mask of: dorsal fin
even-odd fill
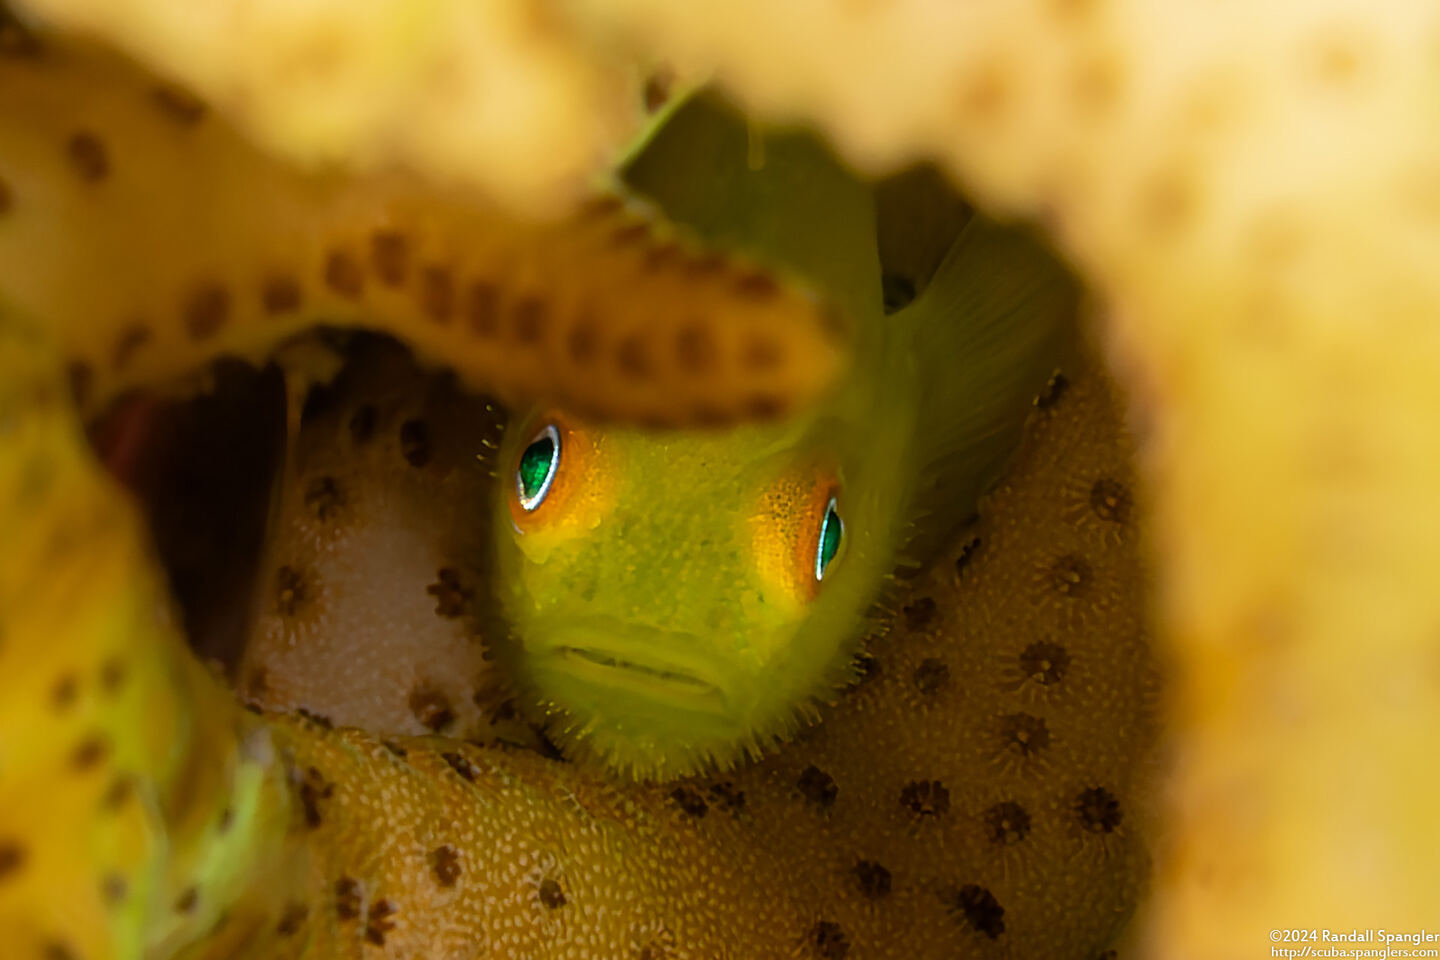
[[[1018,444],[1036,396],[1055,370],[1070,363],[1075,349],[1078,285],[1066,268],[1023,229],[1002,225],[977,214],[968,219],[915,302],[890,320],[905,325],[924,389],[918,424],[919,472],[912,511],[916,527],[904,555],[922,561],[973,516],[980,496],[1000,478]]]

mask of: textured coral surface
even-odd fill
[[[549,224],[517,220],[489,202],[396,172],[366,176],[302,171],[280,165],[240,139],[228,121],[109,53],[56,38],[21,35],[12,24],[13,41],[0,50],[0,266],[9,300],[52,326],[63,340],[77,388],[89,409],[134,386],[194,373],[218,353],[261,358],[285,338],[318,322],[368,324],[402,336],[416,351],[508,401],[550,400],[591,414],[662,423],[713,423],[776,415],[815,396],[842,366],[846,323],[805,289],[763,267],[697,245],[611,194],[598,195],[574,217]],[[704,366],[684,361],[703,345]]]
[[[998,492],[979,524],[931,571],[915,580],[891,634],[874,642],[867,678],[817,730],[764,763],[718,778],[626,789],[532,752],[486,749],[442,738],[381,738],[302,717],[258,719],[238,710],[154,614],[157,598],[128,508],[90,466],[64,408],[57,369],[6,323],[3,475],[13,483],[5,527],[29,535],[4,566],[6,657],[19,687],[5,726],[0,917],[23,956],[125,957],[147,943],[154,955],[217,956],[622,956],[1088,956],[1098,953],[1134,907],[1149,862],[1143,841],[1155,682],[1140,620],[1132,481],[1107,394],[1090,375],[1055,383],[1012,480]],[[66,534],[87,536],[94,566],[44,561],[75,551]]]

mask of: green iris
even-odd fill
[[[560,443],[558,431],[551,425],[544,428],[527,447],[521,456],[516,475],[516,488],[521,506],[527,511],[533,511],[542,504],[552,485],[560,458]]]
[[[837,511],[836,498],[830,497],[822,524],[816,556],[815,575],[817,580],[823,579],[827,569],[840,549],[844,533],[844,525]]]

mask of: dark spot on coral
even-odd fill
[[[726,810],[732,813],[738,813],[744,810],[746,803],[746,797],[744,791],[736,789],[733,783],[725,781],[710,786],[708,792],[713,801]]]
[[[708,805],[698,792],[688,787],[682,786],[671,791],[670,797],[686,815],[698,818],[705,816],[708,811]]]
[[[276,609],[279,615],[286,617],[294,616],[302,607],[308,598],[308,587],[302,574],[292,566],[282,565],[276,570],[275,583]]]
[[[780,293],[780,286],[774,277],[768,273],[760,270],[747,270],[739,275],[735,281],[733,286],[736,293],[745,298],[758,301],[771,300]]]
[[[0,882],[4,882],[22,869],[27,858],[26,850],[14,841],[0,841]]]
[[[386,740],[381,743],[386,750],[399,759],[405,759],[408,755],[408,751],[394,741]]]
[[[1084,828],[1091,832],[1102,833],[1111,833],[1119,826],[1123,815],[1118,799],[1108,790],[1102,787],[1085,789],[1076,797],[1074,808]]]
[[[1001,717],[999,725],[1002,744],[1007,749],[1026,757],[1042,752],[1050,743],[1050,734],[1046,722],[1041,718],[1025,713],[1015,713]]]
[[[936,601],[931,597],[921,597],[903,608],[903,613],[907,628],[913,632],[924,628],[933,620],[937,610]]]
[[[1131,494],[1125,486],[1114,479],[1103,477],[1095,481],[1089,495],[1089,502],[1092,509],[1099,518],[1108,522],[1123,524],[1128,520],[1132,504]]]
[[[669,99],[675,77],[672,71],[661,67],[648,76],[645,82],[643,90],[643,100],[646,111],[652,113],[660,109]]]
[[[301,304],[302,298],[300,286],[297,280],[287,275],[274,275],[264,281],[261,291],[261,305],[267,315],[274,316],[298,310]]]
[[[587,364],[598,351],[599,337],[596,324],[591,316],[585,315],[580,318],[566,336],[566,348],[571,361],[579,365]]]
[[[437,574],[438,580],[426,588],[426,592],[436,599],[436,615],[448,618],[456,618],[465,614],[469,609],[474,593],[462,585],[457,570],[447,567],[439,570]]]
[[[358,408],[352,415],[348,423],[348,427],[352,442],[358,445],[362,445],[368,442],[373,437],[378,417],[377,409],[372,405],[366,404]]]
[[[1027,811],[1017,803],[1012,801],[1004,801],[993,805],[984,811],[983,816],[986,837],[991,842],[998,845],[1006,845],[1020,842],[1029,834],[1031,827],[1031,819]]]
[[[950,671],[947,664],[936,658],[925,658],[916,668],[913,674],[913,680],[918,691],[924,696],[932,696],[949,686],[950,676]]]
[[[930,780],[908,782],[901,790],[900,801],[902,805],[918,816],[941,816],[947,813],[950,807],[950,798],[948,790],[940,781]]]
[[[730,261],[726,256],[718,251],[709,251],[696,256],[687,263],[684,269],[687,278],[694,280],[702,280],[723,274],[728,269]]]
[[[875,861],[861,860],[855,866],[853,872],[859,884],[862,894],[871,899],[879,899],[888,895],[891,891],[892,879],[890,871]]]
[[[432,445],[429,427],[424,421],[413,419],[402,422],[399,434],[400,446],[403,458],[412,466],[418,468],[426,466],[430,462],[432,454]]]
[[[471,330],[475,335],[486,338],[492,338],[497,335],[499,323],[499,291],[493,283],[481,280],[471,284],[466,294],[464,308],[465,317]]]
[[[1050,378],[1035,399],[1035,406],[1042,410],[1048,410],[1054,407],[1069,388],[1069,380],[1062,372],[1056,372]]]
[[[998,60],[993,59],[977,66],[962,79],[959,94],[959,108],[974,121],[993,122],[1006,112],[1012,95],[1010,76],[1005,65]]]
[[[92,367],[84,361],[78,360],[72,360],[66,366],[67,378],[71,393],[77,406],[83,408],[88,404],[93,386],[94,374]]]
[[[1005,931],[1004,918],[1004,909],[989,890],[977,885],[965,885],[956,892],[951,903],[951,909],[962,913],[969,926],[992,940],[997,938]]]
[[[515,305],[513,311],[513,330],[516,341],[523,345],[533,345],[543,338],[549,318],[548,304],[536,295],[522,297]]]
[[[285,908],[276,926],[276,934],[282,938],[292,936],[300,931],[308,916],[308,909],[303,903],[291,902]]]
[[[128,326],[124,329],[118,338],[112,353],[112,365],[115,370],[119,371],[125,368],[138,350],[149,342],[152,336],[151,332],[146,326],[136,323]]]
[[[807,800],[824,808],[833,805],[838,795],[838,786],[832,777],[814,765],[809,765],[802,773],[797,782],[797,788]]]
[[[88,182],[100,182],[110,173],[110,163],[108,153],[102,141],[93,132],[81,131],[71,135],[66,144],[66,152],[72,166],[79,177]]]
[[[77,676],[72,673],[67,673],[58,678],[52,688],[50,698],[53,708],[60,712],[64,712],[74,705],[78,696],[79,682]]]
[[[462,871],[458,855],[453,847],[447,845],[436,848],[428,854],[427,861],[438,885],[443,888],[453,887],[461,875]]]
[[[748,338],[742,350],[741,358],[743,365],[753,372],[761,372],[773,370],[781,366],[784,356],[784,349],[780,342],[767,336],[757,333]]]
[[[109,745],[103,736],[97,734],[86,738],[75,748],[71,755],[71,764],[74,769],[81,772],[91,770],[102,762],[109,753]]]
[[[218,833],[222,835],[228,833],[233,824],[234,818],[233,809],[227,805],[222,811],[217,821],[216,828]]]
[[[786,404],[782,398],[767,394],[755,394],[746,399],[744,403],[744,409],[747,416],[756,421],[774,420],[784,411]]]
[[[479,773],[469,759],[459,752],[444,752],[442,757],[458,775],[468,782],[473,783]]]
[[[107,659],[101,666],[100,675],[100,686],[103,693],[110,695],[118,693],[126,680],[127,674],[124,663],[120,659],[112,657]]]
[[[193,340],[202,341],[214,336],[227,321],[230,310],[230,297],[226,290],[216,284],[206,284],[194,291],[182,306],[182,316],[187,333]]]
[[[818,921],[811,930],[809,940],[816,951],[816,955],[824,960],[843,960],[848,954],[850,945],[846,936],[838,924],[828,921]]]
[[[78,960],[77,954],[61,941],[52,941],[43,946],[42,953],[43,960]]]
[[[646,252],[642,266],[645,271],[652,273],[657,273],[680,264],[685,257],[679,244],[674,242],[665,242],[653,246]]]
[[[4,215],[12,209],[14,201],[14,196],[12,190],[4,179],[0,179],[0,216]]]
[[[394,922],[387,919],[396,912],[395,906],[389,901],[385,899],[380,899],[371,904],[367,914],[364,935],[366,942],[376,946],[384,946],[386,935],[394,929]]]
[[[632,334],[621,341],[617,346],[616,355],[617,366],[622,375],[633,380],[647,380],[653,372],[644,337],[640,334]]]
[[[444,694],[431,688],[418,687],[409,694],[408,705],[412,714],[420,724],[435,733],[441,733],[454,722],[455,716],[448,699]]]
[[[886,272],[882,277],[882,300],[885,313],[890,314],[898,311],[909,305],[914,299],[916,295],[916,288],[914,282],[906,276]]]
[[[453,276],[448,268],[441,266],[429,266],[422,271],[420,283],[420,297],[421,309],[430,320],[438,324],[445,324],[449,322],[454,312],[455,297]]]
[[[1052,564],[1047,575],[1048,583],[1054,591],[1065,596],[1072,597],[1084,595],[1093,578],[1091,568],[1084,558],[1075,554],[1066,554],[1056,559]]]
[[[304,499],[305,507],[318,521],[328,521],[337,515],[345,500],[336,477],[323,475],[311,479],[305,488]]]
[[[111,812],[115,812],[122,808],[134,793],[134,784],[132,778],[123,774],[115,777],[100,800],[102,808]]]
[[[323,822],[321,802],[332,798],[334,785],[326,780],[316,767],[308,767],[299,786],[299,794],[306,826],[312,830],[321,826]]]
[[[335,293],[346,299],[357,299],[363,291],[364,281],[364,274],[361,266],[354,256],[344,250],[334,250],[327,255],[323,272],[323,279],[326,286]]]
[[[184,890],[177,898],[174,905],[175,910],[179,913],[184,914],[189,914],[194,911],[198,903],[198,888],[192,885]]]
[[[348,877],[342,877],[334,884],[335,908],[337,917],[341,920],[351,920],[359,917],[361,905],[361,896],[359,884],[356,880]]]
[[[167,116],[184,127],[193,127],[203,119],[207,111],[204,103],[187,91],[170,85],[161,85],[152,90],[152,102]]]
[[[1048,642],[1035,642],[1026,647],[1019,657],[1020,669],[1026,677],[1046,686],[1057,684],[1064,678],[1070,664],[1070,657],[1065,648],[1057,644]]]
[[[555,879],[547,878],[539,886],[539,896],[541,903],[549,909],[556,909],[563,906],[567,903],[567,899],[559,883]]]
[[[401,286],[405,281],[408,270],[410,248],[408,239],[404,234],[391,230],[384,230],[374,234],[371,239],[371,259],[376,274],[383,284],[393,287]]]
[[[676,356],[682,369],[692,373],[703,373],[714,367],[719,351],[713,332],[706,323],[695,321],[686,325],[677,333],[675,343]]]

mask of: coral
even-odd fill
[[[488,402],[463,396],[448,377],[425,377],[400,347],[366,340],[351,348],[348,366],[332,385],[310,387],[295,439],[290,444],[251,610],[254,624],[237,671],[241,696],[269,710],[303,710],[339,725],[361,726],[380,735],[439,733],[466,740],[535,743],[534,735],[516,719],[505,676],[494,668],[478,615],[489,588],[491,543],[489,511],[502,418]]]
[[[275,163],[241,140],[228,123],[114,57],[52,36],[0,54],[0,289],[18,306],[57,329],[85,409],[92,411],[130,387],[192,375],[217,354],[263,358],[282,340],[322,320],[372,326],[400,335],[423,357],[448,364],[467,382],[512,403],[547,399],[593,415],[659,423],[711,423],[777,415],[814,397],[841,367],[848,324],[799,283],[755,263],[708,250],[613,195],[602,195],[571,219],[547,224],[516,220],[489,204],[403,174],[348,175],[298,171]],[[701,376],[679,363],[661,363],[699,335],[715,345],[715,363]],[[743,363],[743,346],[756,336],[776,344],[779,362],[760,368]],[[657,362],[638,371],[627,359],[637,342],[656,352]]]
[[[225,109],[259,142],[282,150],[298,165],[313,169],[341,164],[369,169],[390,166],[423,168],[442,182],[471,187],[535,208],[554,209],[557,198],[582,196],[593,175],[612,161],[674,81],[674,72],[580,42],[562,16],[542,3],[368,2],[362,9],[340,0],[294,4],[284,0],[209,3],[203,12],[155,0],[81,2],[26,5],[64,29],[98,32]]]
[[[314,784],[316,858],[306,888],[287,893],[308,918],[308,957],[329,957],[339,941],[368,934],[375,903],[386,904],[384,945],[401,953],[444,953],[458,943],[485,941],[501,956],[642,956],[779,956],[931,957],[1008,955],[1088,957],[1099,953],[1124,924],[1146,883],[1157,682],[1144,630],[1135,520],[1089,504],[1096,482],[1129,492],[1135,482],[1104,385],[1091,374],[1073,372],[1064,397],[1036,417],[1025,452],[980,519],[934,566],[904,585],[892,631],[871,641],[864,680],[817,726],[767,760],[720,774],[620,789],[581,767],[430,739],[393,739],[385,747],[358,731],[329,731],[303,720],[281,722],[297,782]],[[1058,589],[1048,572],[1056,555],[1083,557],[1093,574],[1082,589]],[[950,681],[936,685],[919,681],[939,663]],[[318,919],[342,905],[338,932]]]
[[[1132,482],[1102,388],[1083,374],[1042,415],[1013,480],[997,492],[979,526],[936,568],[915,581],[897,632],[873,643],[866,679],[820,728],[767,762],[721,778],[625,789],[536,754],[484,749],[438,737],[381,739],[304,716],[257,718],[240,710],[186,652],[164,618],[132,509],[90,463],[42,339],[7,322],[0,412],[6,529],[18,535],[0,570],[7,690],[3,743],[0,921],[24,955],[106,957],[145,944],[157,956],[347,956],[360,945],[449,956],[485,944],[502,956],[696,956],[807,953],[818,956],[1028,955],[1101,949],[1133,907],[1145,869],[1146,766],[1154,682],[1137,616],[1140,587],[1132,524],[1076,519],[1098,476],[1127,487]],[[1054,582],[1042,576],[1057,547],[1088,558],[1098,588],[1041,604]],[[916,684],[915,674],[936,661],[978,685]],[[1055,646],[1040,665],[1019,638],[1044,632]],[[1029,717],[1028,753],[1010,736],[1015,716]]]

